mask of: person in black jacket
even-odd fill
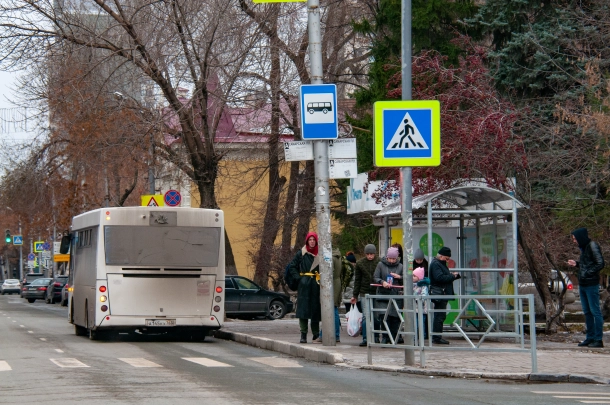
[[[603,347],[603,317],[601,313],[599,287],[600,272],[605,266],[604,260],[599,245],[595,242],[590,240],[588,236],[588,232],[586,228],[578,228],[571,233],[572,241],[579,246],[581,252],[579,262],[571,259],[567,262],[569,266],[578,267],[578,276],[580,297],[586,324],[586,339],[577,345],[582,346],[595,347],[599,348]]]
[[[451,258],[451,252],[450,248],[444,246],[439,249],[438,254],[431,262],[429,267],[430,289],[430,295],[454,295],[453,282],[461,277],[458,272],[451,273],[446,263]],[[447,315],[445,311],[449,300],[443,299],[433,299],[434,306],[433,333],[432,342],[438,344],[448,344],[450,343],[442,338],[443,324]]]

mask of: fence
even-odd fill
[[[372,347],[384,347],[415,350],[419,351],[421,366],[425,367],[427,351],[473,351],[530,353],[532,373],[537,372],[535,316],[534,297],[532,293],[527,295],[443,295],[439,296],[399,295],[369,295],[365,297],[369,311],[365,314],[367,326],[366,330],[368,346],[368,363],[372,365]],[[432,332],[434,313],[458,314],[452,322],[454,331]],[[463,338],[467,345],[453,346],[433,344],[433,339],[440,335]],[[436,309],[433,301],[457,300],[460,307]],[[524,330],[524,305],[526,301],[530,338],[529,345],[526,346]],[[513,346],[507,340],[503,346],[483,347],[484,342],[494,339],[505,339],[514,340]],[[406,316],[412,317],[413,332],[404,331]],[[383,339],[378,342],[372,337],[378,333]],[[408,300],[412,300],[412,309],[406,309]],[[428,333],[427,339],[423,339],[426,329]],[[469,330],[468,323],[476,330]],[[499,305],[502,301],[506,305]]]

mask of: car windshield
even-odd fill
[[[48,278],[40,278],[42,279],[38,279],[32,282],[31,285],[48,285],[52,279]]]

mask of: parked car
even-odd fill
[[[559,276],[563,277],[567,289],[563,297],[563,301],[564,305],[573,304],[576,300],[576,293],[575,295],[573,284],[569,277],[565,272],[554,270],[551,270],[549,282],[549,286],[554,303],[554,305],[558,306],[558,299],[563,289],[563,284]],[[535,312],[538,317],[545,315],[545,308],[532,280],[530,273],[520,273],[519,276],[520,280],[519,281],[518,294],[534,294]]]
[[[225,281],[225,313],[227,318],[251,318],[257,316],[265,316],[270,319],[281,319],[288,313],[292,312],[294,306],[288,295],[263,289],[252,281],[247,278],[240,276],[226,276]]]
[[[47,289],[45,299],[46,303],[50,304],[61,301],[62,297],[62,289],[68,280],[68,276],[63,275],[59,275],[54,278],[52,282]]]
[[[1,290],[2,295],[16,293],[14,294],[19,294],[21,290],[21,285],[18,279],[6,279],[0,287],[0,292]]]
[[[61,291],[61,306],[68,306],[68,298],[69,288],[70,286],[67,282],[63,287]]]
[[[45,299],[47,289],[53,280],[52,278],[40,278],[27,285],[22,287],[21,294],[22,297],[28,300],[28,302],[33,303],[37,299]]]

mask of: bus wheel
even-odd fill
[[[204,341],[206,337],[206,333],[204,332],[192,332],[191,335],[191,340],[196,342],[200,342]]]
[[[85,336],[87,332],[87,329],[81,326],[75,324],[74,326],[75,330],[75,335],[78,336]]]

